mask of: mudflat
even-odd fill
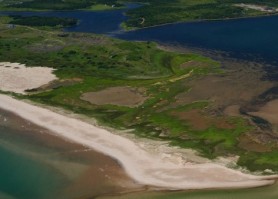
[[[144,103],[144,102],[147,98],[144,93],[144,89],[135,88],[129,87],[111,87],[106,89],[95,92],[91,92],[85,93],[81,96],[81,99],[97,105],[107,105],[105,104],[116,105],[121,106],[134,107],[138,106]]]

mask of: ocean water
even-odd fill
[[[1,161],[0,170],[0,189],[2,193],[11,197],[12,198],[35,198],[46,198],[50,197],[57,187],[59,181],[61,180],[57,174],[47,167],[39,162],[30,158],[29,156],[25,156],[12,151],[1,147],[0,150],[0,163]]]
[[[36,154],[44,154],[40,152],[41,148],[33,144],[26,139],[20,139],[20,136],[18,136],[18,129],[12,128],[14,127],[0,126],[0,194],[0,198],[14,198],[27,199],[50,198],[55,198],[60,189],[67,183],[67,179],[59,172],[53,168],[43,162],[42,162],[40,158],[36,158]]]
[[[277,199],[278,197],[278,185],[276,184],[269,186],[265,187],[248,189],[232,190],[212,190],[188,191],[156,192],[134,193],[124,195],[120,196],[106,197],[100,197],[97,199]]]
[[[13,114],[0,110],[0,199],[62,199],[93,198],[99,195],[116,193],[126,191],[127,188],[123,187],[116,182],[120,179],[121,183],[134,184],[127,176],[117,161],[109,157],[82,146],[75,143],[69,142],[51,134],[48,130],[41,128],[22,119]]]

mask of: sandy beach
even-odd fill
[[[75,142],[105,154],[117,160],[122,166],[130,177],[140,184],[154,186],[166,189],[196,189],[219,188],[242,188],[262,186],[273,184],[278,176],[257,176],[243,173],[240,171],[234,170],[213,162],[196,163],[183,161],[179,158],[168,154],[150,152],[137,143],[131,140],[113,133],[103,128],[63,115],[54,112],[45,108],[42,108],[25,102],[17,100],[9,96],[0,94],[0,108],[17,114],[17,115],[51,131],[56,135],[62,137],[67,140]]]
[[[145,190],[145,187],[135,183],[134,180],[127,176],[120,164],[114,159],[75,142],[69,142],[61,137],[58,137],[47,130],[19,117],[12,113],[0,109],[0,143],[1,175],[0,182],[1,186],[0,195],[0,199],[17,198],[49,198],[53,199],[94,198],[101,195],[116,194]],[[11,186],[13,190],[12,192],[6,189],[7,186]],[[11,179],[11,171],[16,177]],[[31,163],[26,166],[26,162]],[[3,175],[4,171],[8,175]]]
[[[273,7],[264,6],[253,4],[249,4],[242,3],[238,4],[235,4],[234,6],[243,8],[248,9],[260,11],[262,12],[273,13],[277,12],[277,8]]]

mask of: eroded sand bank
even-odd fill
[[[151,153],[140,145],[133,141],[118,135],[112,133],[107,130],[92,125],[85,122],[56,113],[47,109],[35,106],[22,101],[17,100],[5,95],[0,95],[0,108],[13,112],[35,124],[39,125],[48,129],[57,135],[92,148],[118,160],[129,175],[133,179],[142,184],[156,186],[168,189],[193,189],[216,188],[234,188],[253,187],[267,185],[274,183],[275,176],[256,176],[243,173],[215,163],[193,163],[181,161],[173,155],[170,156],[166,154],[156,153]]]
[[[0,62],[0,90],[4,91],[8,91],[18,93],[24,94],[24,90],[36,88],[48,83],[58,78],[52,73],[53,72],[53,68],[43,67],[27,67],[23,64],[6,62]]]

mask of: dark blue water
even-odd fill
[[[261,60],[274,63],[278,61],[278,16],[274,16],[270,17],[266,17],[220,21],[211,21],[191,23],[179,23],[144,29],[116,35],[115,36],[122,39],[133,40],[150,40],[165,43],[182,45],[180,46],[194,47],[228,52],[232,57]]]
[[[130,4],[128,9],[109,11],[100,11],[96,12],[90,11],[75,11],[53,12],[6,12],[1,14],[18,14],[26,16],[36,15],[39,16],[46,16],[69,17],[80,19],[80,23],[76,26],[65,29],[65,31],[76,32],[86,32],[106,34],[115,37],[128,40],[138,40],[157,41],[162,43],[178,45],[182,47],[191,47],[228,52],[230,56],[237,58],[250,59],[248,60],[265,62],[278,65],[278,16],[264,17],[244,19],[219,21],[209,21],[190,23],[180,23],[160,26],[128,32],[120,31],[120,24],[128,18],[123,14],[126,10],[138,6],[138,4]]]
[[[126,10],[135,8],[141,6],[138,4],[127,4],[125,9],[122,9],[110,11],[53,11],[30,12],[20,12],[22,11],[14,12],[8,12],[4,11],[0,12],[0,16],[7,15],[12,15],[31,16],[54,17],[72,18],[80,20],[78,26],[73,26],[65,29],[65,31],[76,32],[90,32],[100,34],[106,34],[119,31],[120,29],[120,24],[128,18],[123,14]]]
[[[119,26],[120,22],[125,20],[125,16],[124,15],[123,16],[121,11],[108,12],[99,12],[81,11],[75,12],[77,11],[63,11],[65,12],[57,11],[54,11],[50,12],[3,12],[1,13],[7,15],[11,15],[32,16],[57,17],[72,18],[78,19],[79,20],[79,24],[77,26],[73,26],[66,29],[67,31],[76,32],[93,32],[99,34],[104,34],[119,30]]]

